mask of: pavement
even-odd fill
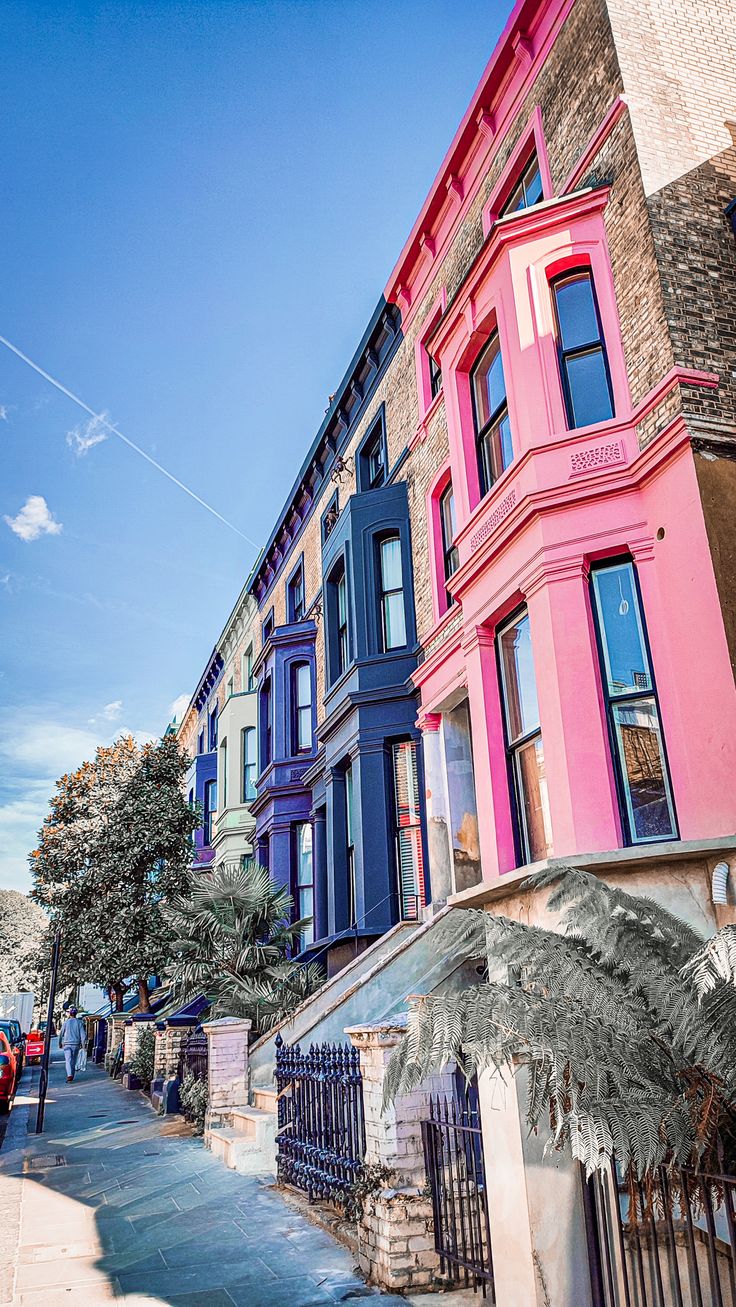
[[[92,1065],[67,1086],[61,1053],[54,1052],[43,1135],[34,1135],[38,1069],[26,1070],[0,1153],[0,1304],[7,1307],[101,1307],[112,1302],[134,1307],[168,1304],[187,1307],[319,1307],[371,1297],[378,1307],[406,1307],[407,1302],[447,1306],[469,1302],[466,1292],[403,1298],[370,1289],[355,1271],[353,1255],[286,1202],[269,1178],[240,1176],[224,1168],[178,1118],[157,1118],[142,1095],[127,1091]]]

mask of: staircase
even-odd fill
[[[275,1089],[260,1089],[253,1092],[253,1105],[232,1109],[232,1126],[226,1128],[206,1130],[205,1143],[214,1155],[222,1160],[228,1168],[242,1174],[275,1174],[277,1117],[276,1094]]]

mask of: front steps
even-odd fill
[[[224,1128],[208,1128],[205,1132],[205,1143],[214,1155],[222,1160],[228,1168],[242,1174],[276,1174],[276,1141],[277,1119],[275,1090],[259,1090],[254,1093],[254,1105],[231,1109],[232,1125]]]

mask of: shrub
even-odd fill
[[[137,1076],[143,1085],[148,1087],[153,1079],[155,1050],[155,1033],[148,1025],[141,1033],[136,1051],[129,1065],[130,1071]]]
[[[186,1072],[180,1088],[180,1102],[186,1117],[192,1121],[195,1127],[195,1134],[200,1135],[204,1132],[205,1115],[208,1103],[208,1086],[206,1081],[197,1079],[190,1072]]]

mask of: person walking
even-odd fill
[[[86,1037],[85,1027],[77,1017],[77,1008],[73,1006],[69,1008],[69,1014],[62,1026],[59,1039],[59,1046],[64,1052],[67,1075],[67,1083],[73,1082],[76,1068],[76,1064],[80,1049]]]

